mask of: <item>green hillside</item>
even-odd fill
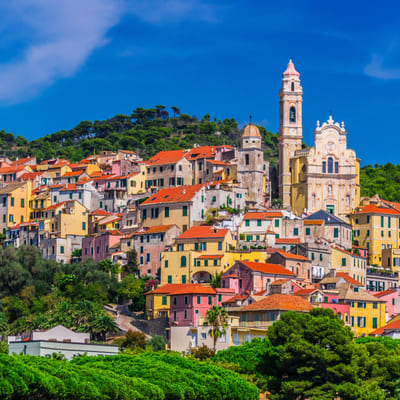
[[[11,133],[0,131],[0,148],[3,154],[13,158],[34,155],[40,160],[56,157],[68,158],[72,161],[77,161],[102,150],[112,150],[123,149],[137,152],[144,159],[148,158],[162,150],[168,150],[192,148],[195,143],[202,145],[239,145],[241,132],[234,118],[227,118],[222,121],[207,114],[200,118],[181,113],[177,107],[171,107],[170,112],[164,106],[158,105],[154,108],[146,109],[138,108],[133,111],[131,115],[118,115],[103,121],[82,121],[75,127],[69,130],[62,130],[29,142],[21,136],[14,137]],[[263,137],[265,145],[265,157],[275,166],[278,156],[278,140],[277,135],[267,131],[264,127],[260,127],[260,131]]]

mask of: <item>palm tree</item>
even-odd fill
[[[118,325],[116,323],[113,318],[106,314],[102,314],[95,318],[90,324],[90,330],[94,337],[99,340],[105,341],[108,333],[118,333],[119,331]]]
[[[217,339],[226,333],[227,323],[227,314],[225,309],[220,306],[214,306],[208,310],[206,314],[206,317],[204,325],[209,325],[212,327],[209,331],[210,336],[213,337],[214,343],[214,350],[216,349],[216,345]]]

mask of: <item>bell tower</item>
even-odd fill
[[[300,74],[295,69],[291,59],[286,70],[283,74],[279,95],[279,109],[280,113],[279,120],[279,196],[283,203],[283,208],[289,208],[291,204],[291,181],[290,160],[293,156],[296,150],[302,149],[302,97],[303,93],[299,78]]]

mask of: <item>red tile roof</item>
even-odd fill
[[[175,284],[170,283],[172,284],[167,284],[157,287],[157,288],[146,293],[145,294],[145,295],[150,294],[168,294],[171,292],[175,291],[184,286],[191,285],[195,285],[202,286],[199,284]]]
[[[395,289],[389,289],[391,290],[382,291],[374,294],[372,295],[378,298],[384,296],[388,294],[391,294],[398,291]]]
[[[226,303],[235,303],[237,301],[242,301],[249,297],[249,293],[245,292],[246,293],[236,295],[231,298],[228,299],[222,302],[225,304]]]
[[[193,160],[203,158],[210,158],[215,157],[216,153],[215,152],[215,147],[213,146],[201,146],[194,148],[184,156],[189,160]]]
[[[244,216],[243,220],[251,220],[266,219],[270,219],[273,217],[268,214],[270,213],[262,212],[247,212]]]
[[[67,184],[61,189],[59,190],[61,191],[65,191],[76,190],[76,184]]]
[[[284,257],[290,259],[300,260],[303,261],[307,261],[311,262],[311,260],[309,258],[299,255],[288,253],[286,251],[279,249],[275,252],[280,254]]]
[[[30,157],[26,158],[22,158],[18,160],[13,161],[11,164],[11,166],[14,166],[23,165],[27,162],[28,162],[34,159],[34,157]]]
[[[63,202],[58,203],[50,206],[44,210],[44,211],[56,209],[64,205],[67,201],[63,201]]]
[[[211,288],[213,287],[199,285],[195,284],[189,284],[188,286],[184,287],[178,288],[172,292],[170,292],[170,295],[194,294],[202,294],[215,295],[216,293],[215,289]]]
[[[307,289],[301,289],[297,291],[296,290],[296,295],[308,295],[318,290],[317,288],[311,288]]]
[[[276,238],[275,241],[276,244],[301,244],[301,242],[300,238]]]
[[[181,160],[185,156],[185,152],[182,150],[173,150],[169,151],[162,151],[158,153],[148,160],[147,160],[146,164],[149,166],[160,165],[166,164],[175,163]]]
[[[346,280],[346,282],[355,285],[360,286],[364,286],[364,285],[353,278],[347,274],[342,272],[336,272],[336,276],[342,278]]]
[[[45,172],[43,171],[39,172],[27,172],[20,176],[19,179],[20,180],[26,181],[30,180],[34,180],[36,177],[40,176]]]
[[[389,214],[400,215],[400,211],[398,211],[394,209],[388,208],[378,207],[374,205],[371,204],[364,207],[360,207],[358,211],[354,212],[354,214],[367,213],[385,214]]]
[[[22,166],[16,166],[4,167],[0,168],[0,174],[7,174],[19,172],[28,167],[24,165],[20,165]]]
[[[276,294],[265,296],[265,298],[263,299],[243,307],[239,310],[243,311],[264,310],[291,310],[296,311],[309,312],[313,308],[306,300],[299,296],[294,295]]]
[[[101,209],[97,209],[90,213],[90,215],[99,216],[108,216],[113,214],[111,213]]]
[[[392,322],[390,322],[386,325],[375,330],[368,334],[371,335],[380,335],[384,333],[386,329],[387,330],[400,330],[400,319]]]
[[[276,280],[269,285],[274,285],[278,286],[283,284],[291,280],[289,279],[280,279]]]
[[[229,230],[227,229],[221,229],[215,228],[211,226],[194,226],[189,229],[176,238],[177,240],[186,239],[196,239],[200,238],[205,239],[223,239],[227,234]]]
[[[225,162],[216,160],[207,160],[207,162],[213,165],[224,166],[230,166],[230,163],[229,162]]]
[[[260,272],[268,274],[279,275],[284,275],[295,276],[297,275],[280,265],[276,264],[265,263],[261,263],[245,261],[237,261],[235,262],[239,262],[254,271]]]
[[[83,171],[81,170],[79,171],[75,171],[67,172],[63,175],[60,177],[65,177],[78,176],[86,172]]]
[[[153,195],[148,199],[141,204],[146,205],[160,203],[190,202],[194,196],[194,195],[205,185],[201,184],[199,185],[183,186],[171,188],[162,189],[158,191],[155,195]]]

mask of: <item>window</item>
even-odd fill
[[[247,154],[245,154],[245,164],[248,165],[249,165],[249,155]]]
[[[173,320],[176,321],[177,320],[176,317],[176,311],[174,311],[173,314]]]
[[[201,296],[197,296],[197,303],[198,305],[201,304]]]
[[[168,260],[165,260],[164,263],[164,267],[167,268],[168,268]]]
[[[373,303],[373,309],[377,309],[378,307],[378,303]],[[394,299],[393,298],[393,300],[394,300]]]
[[[183,251],[184,249],[184,244],[182,243],[178,243],[177,246],[177,251]]]
[[[381,227],[384,227],[384,216],[381,216]]]
[[[187,319],[187,311],[185,308],[184,313],[184,319]]]
[[[294,82],[291,82],[291,91],[294,91],[295,87]]]
[[[182,209],[182,214],[183,216],[187,216],[187,206],[183,206]]]
[[[164,211],[164,215],[165,217],[169,217],[169,207],[165,207]]]
[[[333,159],[332,157],[328,157],[328,173],[333,173]]]
[[[261,219],[257,220],[257,226],[261,226],[262,225],[262,221],[260,220]]]
[[[315,254],[313,253],[311,253],[311,260],[314,260],[315,258]]]
[[[218,250],[222,251],[220,250],[222,250],[222,246],[223,244],[220,240],[218,243]]]
[[[82,194],[80,191],[78,194],[78,198],[81,199],[82,199]]]
[[[207,267],[208,265],[208,260],[204,260],[204,266]]]
[[[322,164],[322,172],[325,173],[326,173],[326,161],[323,161]]]
[[[60,253],[63,254],[64,254],[64,246],[61,246],[60,249]]]
[[[140,265],[143,265],[144,263],[144,256],[140,256]]]
[[[378,324],[377,317],[373,317],[372,320],[372,327],[373,329],[377,329],[378,328]]]
[[[86,230],[86,222],[82,222],[82,230]]]
[[[144,247],[142,246],[140,246],[140,253],[143,254],[144,252]]]
[[[338,228],[334,228],[334,238],[338,238],[339,234],[339,229]]]
[[[248,227],[250,226],[250,220],[245,220],[245,226]]]
[[[183,285],[184,284],[186,283],[186,275],[182,275],[181,280]]]
[[[298,236],[298,228],[294,228],[293,233],[294,236]]]
[[[21,208],[24,208],[25,204],[24,205],[24,200],[25,199],[21,198]]]
[[[253,240],[253,236],[251,235],[247,235],[246,237],[246,241],[248,241],[248,242]]]
[[[149,263],[150,261],[150,253],[147,253],[146,256],[146,263]]]
[[[346,257],[342,258],[342,263],[341,261],[342,266],[346,266],[346,258],[344,258]]]
[[[388,217],[388,228],[391,228],[391,217]]]
[[[310,234],[310,228],[306,228],[306,236],[309,236]]]
[[[274,223],[275,227],[279,227],[279,223],[280,223],[279,219],[275,219]]]
[[[334,214],[334,205],[327,205],[326,207],[326,211],[331,214]]]
[[[9,222],[14,222],[14,219],[13,214],[10,214],[9,217]]]
[[[208,305],[212,305],[212,296],[208,296]]]
[[[222,300],[222,295],[220,294],[218,294],[218,301],[221,302]]]
[[[218,260],[216,259],[215,258],[213,262],[214,266],[218,266]]]
[[[170,275],[169,274],[167,279],[168,283],[172,283],[172,276]]]
[[[181,267],[186,267],[186,256],[181,256]]]
[[[338,162],[335,162],[335,173],[338,173],[339,167]]]
[[[167,305],[167,296],[162,296],[162,305]]]
[[[14,206],[14,197],[11,197],[11,206]]]
[[[295,107],[292,106],[289,111],[289,121],[292,122],[296,122],[296,111]]]

